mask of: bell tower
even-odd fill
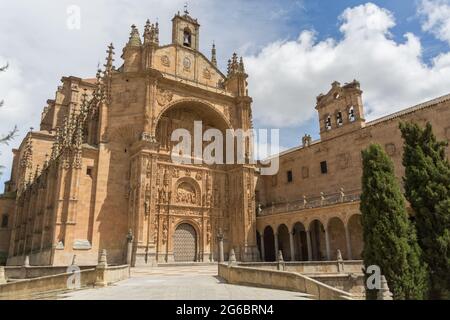
[[[185,7],[183,15],[178,12],[172,20],[173,25],[172,30],[172,43],[175,44],[198,51],[199,49],[199,30],[200,26],[197,20],[190,16],[186,5]]]
[[[320,125],[320,130],[321,140],[327,140],[335,137],[364,127],[365,126],[364,111],[362,100],[362,93],[359,82],[355,80],[342,86],[339,82],[334,82],[330,91],[324,95],[322,94],[317,97],[317,102],[316,109],[319,113]]]

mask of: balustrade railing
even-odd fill
[[[315,208],[328,206],[337,204],[342,203],[349,203],[359,201],[360,199],[361,190],[354,190],[347,192],[341,191],[341,192],[329,194],[322,193],[318,196],[305,196],[301,199],[286,202],[278,203],[273,203],[265,206],[261,205],[257,205],[257,216],[264,216],[288,212],[304,210]]]

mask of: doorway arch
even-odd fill
[[[173,237],[174,241],[174,258],[175,262],[197,262],[197,248],[198,238],[197,233],[195,229],[191,224],[187,223],[181,223],[176,229]]]

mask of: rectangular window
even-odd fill
[[[1,228],[7,228],[8,226],[8,222],[9,218],[7,214],[3,214],[5,215],[2,215],[1,226]]]
[[[293,182],[293,174],[292,170],[288,170],[290,171],[287,171],[287,182],[289,183]]]
[[[327,163],[328,162],[324,161],[320,163],[321,169],[321,173],[323,174],[327,174],[328,172],[328,168]]]

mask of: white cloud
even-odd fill
[[[249,75],[250,94],[254,97],[254,112],[256,120],[259,124],[283,127],[304,125],[315,116],[315,100],[316,96],[329,90],[331,82],[337,80],[342,83],[358,79],[365,92],[363,96],[367,118],[372,119],[449,92],[450,76],[450,53],[443,53],[433,59],[430,65],[426,65],[422,58],[422,46],[419,38],[411,33],[404,34],[404,42],[397,42],[393,40],[389,31],[396,24],[392,13],[371,3],[346,9],[339,18],[342,39],[338,40],[330,38],[318,42],[314,30],[303,30],[296,41],[277,41],[268,45],[257,54],[246,57],[246,65]]]
[[[425,19],[421,28],[425,31],[430,32],[434,35],[440,40],[444,41],[450,44],[450,2],[447,0],[422,0],[420,3],[418,13]]]

